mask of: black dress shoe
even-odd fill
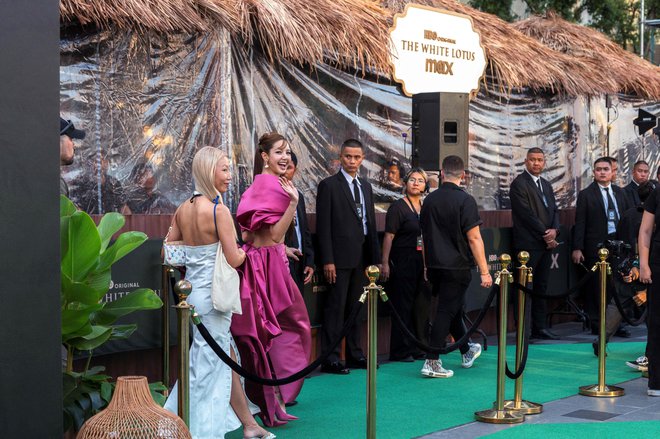
[[[535,339],[550,340],[558,340],[561,338],[560,337],[546,329],[539,329],[541,330],[533,331],[530,337]]]
[[[406,362],[406,363],[410,362],[414,362],[415,359],[414,359],[413,355],[409,355],[405,356],[402,356],[390,357],[390,361],[402,362]]]
[[[597,357],[599,356],[599,343],[598,341],[594,341],[592,344],[593,350],[594,355]],[[607,356],[607,353],[605,353],[605,356]]]
[[[367,369],[368,365],[367,359],[365,357],[361,357],[363,358],[349,360],[348,359],[346,363],[348,368],[355,369]],[[379,366],[377,363],[377,368],[379,368]]]
[[[321,372],[325,373],[345,375],[350,373],[350,370],[343,365],[339,362],[329,362],[331,363],[326,363],[321,366]]]
[[[618,337],[626,338],[630,338],[632,335],[630,331],[627,328],[623,327],[618,327],[620,328],[616,331],[614,335]]]
[[[365,357],[361,357],[363,358],[349,360],[348,359],[346,363],[348,368],[357,369],[367,369],[367,360]]]

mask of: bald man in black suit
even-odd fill
[[[530,258],[527,264],[532,270],[534,278],[533,287],[534,291],[540,294],[546,294],[550,268],[552,250],[557,247],[558,243],[556,239],[559,233],[559,216],[552,185],[540,176],[545,166],[545,154],[540,148],[532,148],[526,153],[525,170],[515,178],[510,187],[510,195],[513,224],[513,247],[517,253],[524,250],[529,252]],[[532,297],[531,301],[532,317],[531,338],[548,339],[558,339],[558,337],[547,329],[546,318],[546,300]]]

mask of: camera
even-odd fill
[[[635,254],[630,245],[620,240],[608,240],[598,246],[599,249],[604,248],[609,251],[609,261],[615,273],[622,277],[627,275],[631,272],[635,258]]]

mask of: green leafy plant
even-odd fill
[[[88,214],[78,210],[68,198],[61,196],[60,201],[61,283],[61,298],[62,342],[67,351],[65,371],[63,375],[65,432],[72,426],[77,430],[88,417],[107,405],[112,395],[113,386],[109,381],[109,376],[102,374],[105,369],[101,366],[89,368],[93,350],[111,340],[128,338],[137,328],[137,324],[113,324],[121,317],[136,311],[159,309],[163,303],[153,290],[145,288],[137,289],[115,301],[107,302],[102,301],[110,286],[112,265],[146,241],[148,236],[140,232],[124,232],[110,245],[111,238],[124,226],[125,220],[122,214],[112,212],[105,214],[97,226]],[[88,352],[88,359],[83,371],[73,371],[73,359],[76,351]],[[152,390],[159,390],[159,385],[154,383]]]

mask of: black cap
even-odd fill
[[[76,129],[72,121],[60,118],[60,135],[66,135],[72,139],[84,139],[86,134],[84,130],[80,130]]]

